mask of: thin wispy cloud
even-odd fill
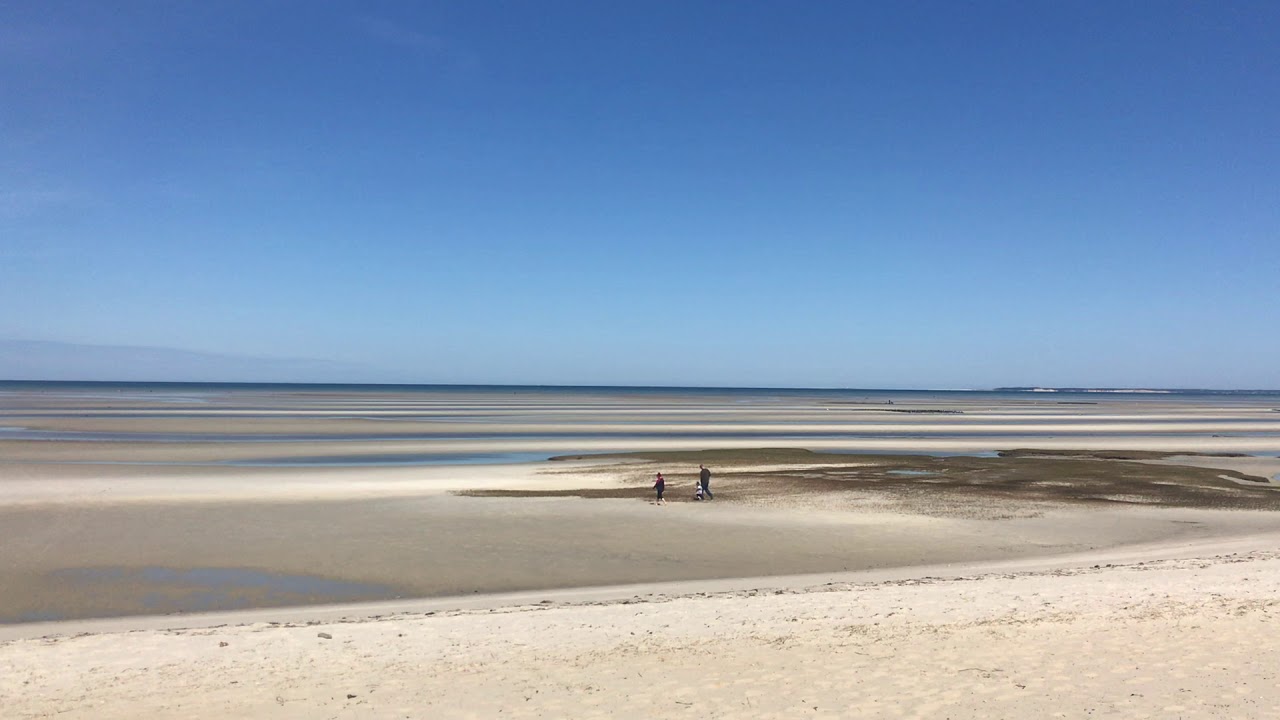
[[[0,67],[53,69],[78,66],[88,62],[99,62],[109,55],[144,38],[143,30],[121,21],[111,5],[101,4],[100,8],[71,14],[24,17],[21,8],[0,8]]]
[[[72,29],[60,27],[28,25],[7,25],[0,22],[0,59],[14,61],[44,61],[56,59],[63,56],[67,48],[73,47],[80,41],[84,39],[82,34]]]
[[[79,251],[71,242],[49,240],[44,238],[12,238],[13,233],[5,233],[11,237],[0,238],[0,263],[6,263],[10,269],[32,263],[41,265],[75,260]]]
[[[92,203],[91,198],[84,193],[68,190],[39,190],[24,189],[20,190],[0,190],[0,220],[14,220],[27,218],[52,211],[86,207]]]
[[[382,17],[370,16],[361,16],[356,19],[356,24],[363,35],[372,40],[385,44],[411,49],[433,52],[443,52],[447,49],[442,39],[419,30],[403,23],[399,23]]]

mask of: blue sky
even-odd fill
[[[0,377],[29,378],[901,387],[1082,386],[1280,387],[1280,6],[1274,3],[1084,2],[686,2],[544,2],[72,2],[0,3],[0,309]]]

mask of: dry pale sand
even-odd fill
[[[844,717],[893,718],[1093,717],[1266,718],[1280,716],[1279,649],[1271,639],[1280,604],[1280,532],[1225,541],[1143,547],[1040,562],[984,564],[840,578],[838,582],[770,590],[717,592],[715,587],[662,587],[660,596],[594,602],[561,594],[548,603],[370,618],[269,624],[253,614],[215,618],[239,624],[192,630],[143,630],[120,634],[98,625],[96,634],[7,641],[0,645],[0,690],[7,717],[138,718]]]

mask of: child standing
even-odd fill
[[[665,486],[665,481],[663,475],[659,472],[656,477],[654,488],[656,492],[656,504],[665,504],[663,497]]]
[[[704,500],[704,489],[699,481],[695,481],[695,492],[694,497],[695,501],[700,501]]]

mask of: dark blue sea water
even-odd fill
[[[222,383],[55,381],[0,380],[0,392],[55,392],[76,395],[91,394],[109,398],[123,395],[149,399],[156,395],[181,395],[196,398],[208,394],[245,393],[390,394],[442,394],[506,396],[514,395],[585,396],[628,396],[735,397],[745,401],[763,401],[800,398],[819,398],[853,400],[936,399],[1074,401],[1099,402],[1109,399],[1141,400],[1232,399],[1271,397],[1280,398],[1280,390],[1236,389],[960,389],[949,390],[828,388],[758,388],[724,387],[492,385],[268,383]]]

